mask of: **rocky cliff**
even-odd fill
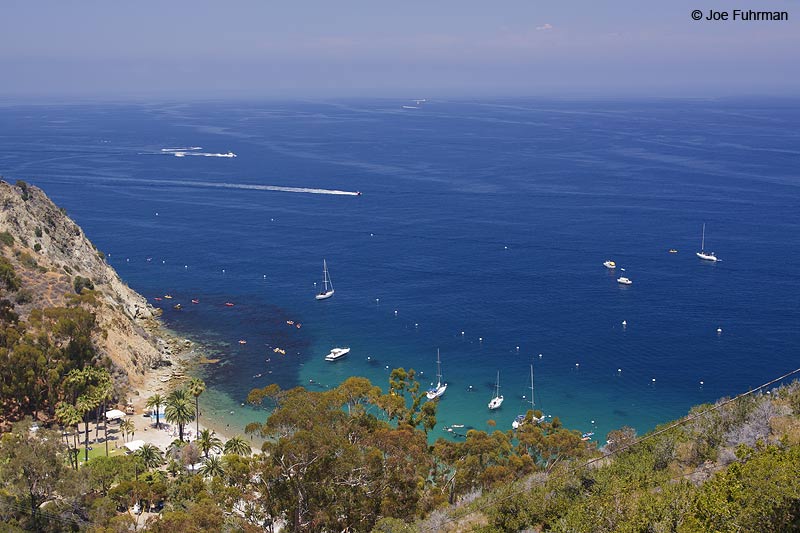
[[[168,348],[166,342],[159,337],[161,333],[156,310],[140,295],[127,286],[106,262],[104,256],[87,238],[81,228],[47,197],[41,189],[22,182],[13,185],[0,180],[0,235],[5,243],[0,246],[0,252],[9,261],[20,280],[21,286],[11,299],[15,301],[15,310],[24,321],[32,309],[67,305],[68,296],[83,286],[93,288],[100,303],[94,311],[101,330],[94,340],[100,356],[107,356],[116,368],[117,378],[135,388],[141,384],[146,370],[164,364]],[[8,294],[0,294],[0,298],[10,298]]]

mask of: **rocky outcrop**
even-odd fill
[[[47,197],[41,189],[22,182],[13,185],[0,180],[0,232],[11,236],[14,241],[0,246],[2,254],[10,261],[21,280],[21,288],[17,293],[15,310],[24,320],[32,309],[66,305],[68,293],[74,294],[82,285],[93,287],[100,302],[95,311],[101,332],[95,340],[100,356],[107,356],[119,370],[119,377],[135,387],[140,384],[146,370],[163,364],[168,355],[158,341],[164,335],[157,319],[158,311],[148,304],[145,298],[126,285],[106,262],[104,256],[87,238],[81,228]],[[5,241],[13,240],[6,236]]]

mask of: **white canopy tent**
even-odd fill
[[[120,410],[116,409],[112,409],[112,410],[107,411],[105,416],[107,420],[115,420],[124,418],[126,415],[126,413]]]
[[[144,446],[145,442],[146,441],[140,440],[135,440],[124,444],[124,446],[130,453],[134,453],[135,452]]]

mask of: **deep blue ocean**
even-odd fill
[[[600,441],[614,428],[630,424],[640,433],[684,414],[693,405],[742,392],[799,366],[800,234],[800,100],[524,100],[429,101],[422,103],[394,100],[88,105],[5,105],[0,108],[0,175],[40,186],[78,222],[127,283],[162,308],[168,326],[206,345],[222,362],[204,366],[206,414],[239,428],[267,413],[240,405],[249,390],[272,382],[321,390],[359,374],[386,388],[389,370],[400,366],[421,371],[425,387],[434,379],[437,348],[448,389],[439,406],[439,423],[432,436],[446,436],[444,425],[507,429],[530,397],[529,364],[535,364],[535,405],[579,431],[596,431]],[[314,301],[321,284],[324,257],[337,291],[329,301]],[[361,196],[268,190],[251,185],[363,192]],[[495,413],[487,410],[497,370],[506,403]],[[715,265],[696,258],[705,222],[706,246],[723,260]],[[162,148],[190,148],[199,153],[236,153],[236,158],[173,155]],[[348,358],[332,364],[322,360],[333,346],[351,346]],[[634,281],[629,287],[615,282],[622,273]],[[617,261],[616,272],[602,266],[606,259]]]

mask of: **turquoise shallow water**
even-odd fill
[[[741,392],[797,366],[799,277],[797,273],[800,141],[797,101],[514,101],[430,102],[418,110],[404,110],[398,101],[362,101],[0,107],[0,174],[39,185],[74,217],[131,287],[150,298],[171,294],[184,310],[164,309],[169,326],[207,344],[223,361],[206,369],[206,410],[222,424],[240,428],[267,413],[240,405],[250,388],[271,383],[325,389],[354,374],[385,387],[391,367],[415,367],[425,385],[434,380],[436,349],[440,349],[448,391],[440,403],[438,437],[444,425],[506,428],[525,405],[531,360],[536,366],[536,405],[578,430],[605,433],[626,423],[642,431],[683,414],[692,405]],[[278,192],[251,187],[266,185],[361,191],[362,196]],[[324,257],[328,262],[337,294],[323,303],[314,300]],[[165,156],[161,148],[192,146],[206,153],[236,152],[237,158]],[[694,257],[705,221],[707,243],[724,261],[710,265]],[[496,413],[486,409],[498,369],[506,401]],[[613,258],[635,284],[623,288],[601,263]],[[325,363],[324,354],[337,345],[349,345],[353,352],[339,363]]]

